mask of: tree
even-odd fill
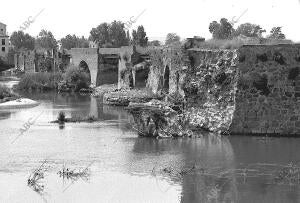
[[[125,24],[120,21],[114,21],[110,24],[109,35],[111,39],[111,43],[113,47],[117,47],[126,46],[130,43],[129,42],[127,39],[124,25]]]
[[[266,30],[265,30],[258,25],[249,23],[245,23],[240,25],[239,25],[237,29],[235,30],[234,35],[236,36],[243,35],[249,37],[261,37],[263,32],[266,32]]]
[[[161,42],[158,40],[152,40],[154,41],[149,41],[148,44],[150,46],[161,46]]]
[[[148,42],[148,36],[147,38],[146,33],[143,26],[138,26],[137,32],[136,30],[133,30],[132,35],[132,41],[134,45],[147,46]]]
[[[35,38],[26,33],[25,35],[23,31],[17,31],[19,32],[14,31],[16,32],[13,32],[10,38],[10,40],[13,46],[17,49],[26,49],[33,50],[35,45]]]
[[[89,43],[87,39],[86,39],[82,36],[81,38],[76,36],[77,35],[70,35],[70,34],[60,40],[62,44],[62,47],[66,49],[77,48],[87,48],[89,47]]]
[[[42,48],[49,49],[55,49],[57,46],[57,42],[52,33],[49,31],[43,29],[39,34],[37,40],[36,39],[37,45],[37,46]]]
[[[180,36],[179,36],[175,33],[168,33],[166,37],[165,44],[166,45],[170,45],[175,43],[180,42]]]
[[[282,27],[273,27],[270,32],[270,36],[269,34],[267,38],[274,39],[286,39],[285,34],[282,33]]]
[[[90,36],[89,40],[93,41],[99,44],[100,47],[104,47],[102,46],[110,42],[110,37],[109,33],[110,25],[107,23],[103,23],[101,24],[95,28],[92,28],[91,33],[90,31]]]
[[[113,22],[109,24],[107,23],[103,23],[96,27],[91,29],[89,40],[93,41],[97,43],[98,43],[99,47],[116,47],[125,46],[129,44],[128,35],[127,37],[126,32],[124,28],[124,24],[120,21],[113,21]]]
[[[225,18],[222,18],[219,23],[216,21],[211,22],[209,26],[209,30],[212,34],[214,39],[228,39],[232,38],[232,34],[234,30],[232,24],[228,22],[229,21]]]

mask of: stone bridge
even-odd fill
[[[148,49],[140,47],[130,46],[125,46],[118,48],[72,48],[70,52],[71,58],[71,63],[76,66],[78,66],[82,63],[85,62],[90,72],[91,80],[91,86],[97,86],[104,83],[98,80],[99,77],[101,81],[101,72],[104,68],[104,61],[112,60],[117,61],[118,65],[117,77],[118,85],[118,89],[127,85],[123,78],[121,73],[129,66],[134,66],[137,62],[141,62],[149,59]]]

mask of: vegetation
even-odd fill
[[[210,33],[212,33],[214,39],[230,39],[234,30],[232,24],[225,18],[223,18],[219,21],[221,22],[214,21],[210,23],[209,28]]]
[[[3,60],[2,59],[0,56],[0,72],[7,70],[14,67],[14,65],[9,64]]]
[[[275,39],[286,39],[285,34],[282,33],[282,27],[273,27],[270,32],[270,35],[268,35],[268,38]]]
[[[165,45],[169,45],[180,42],[180,36],[175,33],[168,33],[166,37],[165,44]]]
[[[10,38],[11,44],[17,49],[24,49],[33,50],[35,47],[35,38],[26,33],[26,34],[22,31],[17,31],[19,32],[14,31],[16,32],[13,32]]]
[[[158,40],[155,40],[148,42],[148,46],[161,46],[161,42]]]
[[[94,116],[90,115],[86,116],[87,117],[75,116],[70,118],[66,118],[65,115],[65,113],[61,111],[58,115],[57,120],[49,122],[52,123],[60,123],[58,124],[68,123],[85,122],[94,122],[100,120]]]
[[[137,45],[143,46],[147,46],[148,42],[148,36],[147,38],[146,33],[143,26],[138,26],[138,29],[137,30],[133,30],[132,33],[132,44]]]
[[[98,26],[99,27],[94,28],[90,31],[90,35],[89,40],[93,41],[97,43],[98,43],[99,47],[117,47],[126,46],[128,45],[130,40],[126,34],[124,23],[120,21],[113,21],[113,22],[109,24],[107,23],[103,23]]]
[[[17,89],[26,90],[46,90],[57,89],[58,85],[58,84],[63,78],[62,79],[62,74],[58,72],[58,73],[39,72],[37,73],[27,73],[21,77],[21,79],[17,86]]]
[[[17,95],[11,92],[11,90],[7,87],[3,85],[0,85],[0,103],[9,101],[17,99],[18,97]]]
[[[266,32],[267,31],[263,29],[258,25],[249,23],[245,23],[240,25],[239,25],[237,29],[234,31],[233,35],[236,36],[242,35],[248,37],[262,37],[262,33]]]
[[[65,122],[66,116],[65,118],[65,113],[61,111],[60,111],[57,118],[58,122],[63,123]]]
[[[63,77],[68,86],[73,86],[74,90],[77,91],[78,91],[83,88],[89,88],[90,84],[90,74],[84,70],[79,67],[75,66],[71,66],[67,68],[66,73],[64,73]]]
[[[222,18],[219,22],[215,21],[211,22],[209,26],[209,30],[212,35],[213,39],[224,40],[230,40],[236,37],[242,36],[247,37],[254,38],[258,38],[265,39],[262,34],[266,32],[267,31],[260,26],[260,25],[249,23],[245,23],[238,26],[235,30],[232,24],[226,18]],[[265,37],[268,39],[278,40],[282,40],[286,39],[285,34],[282,33],[282,27],[273,27],[270,32],[271,33]],[[275,42],[277,41],[273,41],[271,43]]]
[[[70,34],[66,36],[60,40],[62,44],[62,47],[66,49],[77,48],[87,48],[89,47],[89,43],[87,39],[82,36],[81,38],[76,36],[74,33],[74,35],[70,35]]]
[[[39,34],[36,40],[36,47],[39,48],[49,49],[53,49],[57,48],[57,42],[52,33],[49,31],[43,29]]]

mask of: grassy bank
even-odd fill
[[[50,90],[57,89],[58,85],[58,84],[63,78],[61,73],[56,73],[40,72],[38,73],[27,73],[21,77],[21,79],[16,88],[20,90]]]
[[[27,73],[22,76],[16,88],[20,90],[64,90],[66,89],[70,91],[75,90],[73,91],[78,91],[83,88],[88,88],[90,84],[90,79],[89,75],[85,72],[81,71],[79,67],[69,67],[66,72],[66,73],[57,72],[55,73],[49,72]]]

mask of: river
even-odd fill
[[[103,106],[101,98],[94,98],[88,95],[70,94],[59,94],[51,93],[21,93],[26,97],[40,102],[39,107],[0,111],[0,202],[189,202],[300,202],[299,191],[299,182],[291,179],[280,179],[276,178],[282,169],[289,164],[298,164],[300,160],[300,140],[295,138],[266,138],[239,136],[233,136],[223,137],[212,134],[205,135],[201,138],[167,139],[140,138],[130,124],[130,117],[122,107]],[[67,116],[84,116],[93,115],[101,120],[93,123],[68,123],[63,126],[49,123],[55,119],[60,111],[65,112]],[[38,191],[27,184],[28,179],[38,167],[44,169],[44,177],[37,183],[42,189]],[[65,167],[76,171],[88,171],[87,176],[71,179],[62,177],[57,173]],[[22,135],[19,131],[28,120],[35,120]],[[7,85],[17,83],[11,79],[0,81]]]

